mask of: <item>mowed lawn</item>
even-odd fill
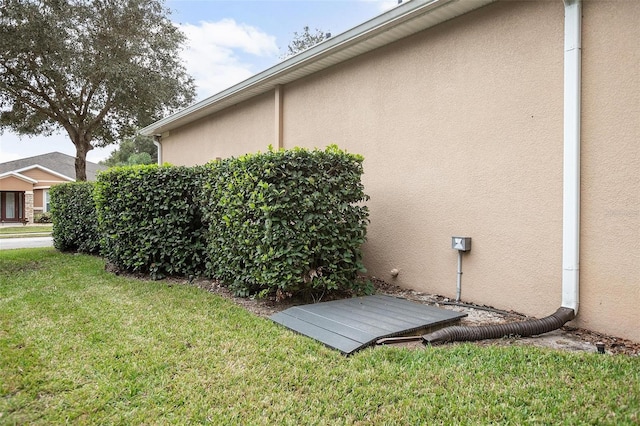
[[[9,238],[31,237],[46,236],[51,235],[52,229],[52,224],[47,224],[43,225],[21,226],[0,226],[0,239]]]
[[[103,260],[92,256],[61,254],[52,249],[0,250],[0,424],[267,424],[271,425],[290,424],[476,424],[497,423],[520,424],[638,424],[640,420],[640,358],[634,357],[562,352],[523,346],[503,347],[481,347],[469,344],[434,347],[417,350],[383,347],[366,349],[348,358],[315,342],[250,313],[224,299],[192,286],[123,278],[105,272]]]

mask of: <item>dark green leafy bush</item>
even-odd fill
[[[52,223],[51,213],[49,212],[41,212],[43,213],[38,213],[34,215],[34,223],[40,223],[44,224],[48,223]]]
[[[339,150],[335,145],[323,151],[298,149],[247,155],[208,164],[203,199],[203,217],[208,226],[208,274],[227,282],[235,293],[242,296],[275,294],[278,298],[297,293],[321,293],[328,290],[361,290],[364,281],[358,279],[358,273],[363,271],[361,246],[364,241],[368,222],[368,209],[359,203],[367,200],[361,181],[363,157]]]
[[[110,262],[127,271],[151,274],[152,278],[159,279],[167,275],[196,275],[205,268],[205,243],[200,211],[199,197],[201,193],[201,168],[147,165],[112,168],[99,175],[96,188],[96,202],[102,238],[102,253]]]
[[[93,195],[94,183],[90,182],[73,182],[53,186],[50,190],[51,217],[53,224],[53,230],[52,234],[54,247],[62,251],[73,251],[85,253],[98,253],[100,249],[100,239],[96,212]]]

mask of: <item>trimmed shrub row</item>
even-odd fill
[[[280,298],[299,293],[320,293],[329,290],[362,290],[363,281],[358,279],[358,273],[363,271],[361,246],[365,239],[369,212],[362,203],[367,200],[361,181],[363,158],[331,146],[325,150],[282,150],[227,159],[199,167],[139,166],[112,168],[100,174],[94,188],[90,183],[57,185],[52,192],[54,231],[54,245],[61,250],[76,250],[92,253],[99,252],[119,268],[130,272],[147,273],[156,279],[169,275],[191,276],[203,273],[227,283],[237,295],[275,295]],[[76,209],[77,200],[82,200],[83,209]],[[93,224],[85,230],[85,222]]]
[[[335,145],[323,151],[296,149],[285,151],[272,151],[262,154],[251,154],[209,165],[206,174],[203,201],[204,220],[208,225],[208,243],[209,273],[229,284],[235,293],[243,296],[274,293],[280,296],[304,292],[317,292],[354,289],[358,282],[357,273],[364,271],[360,246],[365,240],[368,210],[358,203],[367,200],[361,181],[363,157],[339,150]]]
[[[102,254],[110,261],[119,267],[131,272],[148,273],[155,279],[160,279],[168,275],[196,275],[203,269],[205,246],[204,233],[199,205],[201,167],[159,167],[155,165],[112,168],[99,175],[96,186],[95,199],[100,227]]]
[[[100,249],[97,215],[93,198],[94,184],[90,182],[74,182],[65,184],[53,186],[50,190],[51,217],[53,224],[52,232],[54,247],[61,251],[72,251],[91,254],[98,253]]]

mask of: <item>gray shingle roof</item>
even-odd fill
[[[75,179],[75,157],[58,152],[53,152],[45,154],[7,162],[0,163],[0,174],[22,169],[32,166],[38,165],[68,177]],[[87,161],[86,164],[86,170],[87,180],[91,181],[96,179],[96,172],[107,169],[107,167]]]

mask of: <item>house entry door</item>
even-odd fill
[[[24,197],[22,192],[9,192],[5,191],[0,193],[0,220],[4,222],[21,222],[24,218]]]

